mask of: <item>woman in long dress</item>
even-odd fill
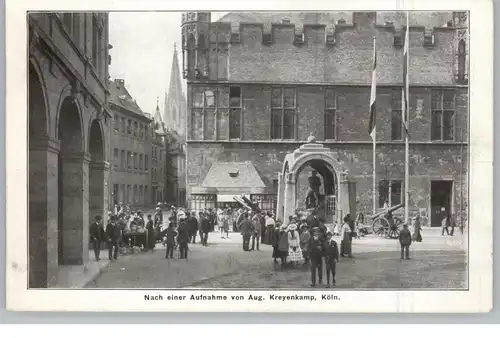
[[[287,226],[285,225],[281,225],[279,232],[278,251],[278,255],[281,260],[281,270],[285,270],[284,269],[287,263],[287,258],[289,250],[288,237]]]
[[[302,262],[303,260],[302,250],[300,248],[300,239],[296,224],[295,223],[291,223],[288,227],[288,261],[293,264],[294,263]]]
[[[349,223],[350,219],[350,215],[346,215],[346,217],[344,217],[344,221],[343,225],[341,229],[341,256],[344,257],[347,255],[350,258],[352,258],[351,245],[352,238],[351,233],[351,227]]]
[[[422,242],[421,230],[420,217],[418,214],[415,218],[414,225],[413,223],[414,229],[414,231],[412,240],[416,242]]]
[[[148,220],[147,224],[146,226],[148,242],[147,245],[148,250],[154,250],[156,243],[156,239],[154,229],[154,224],[150,214],[147,216]]]

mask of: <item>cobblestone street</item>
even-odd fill
[[[280,266],[273,263],[271,256],[272,247],[262,244],[261,251],[243,252],[241,246],[241,235],[232,233],[229,239],[221,239],[217,233],[210,234],[208,247],[204,247],[199,244],[190,244],[189,260],[178,260],[178,252],[174,252],[174,259],[164,259],[165,250],[162,246],[153,252],[121,257],[115,262],[111,262],[97,279],[86,286],[88,288],[281,288],[310,288],[310,273],[306,267],[295,267],[281,271]],[[409,288],[458,289],[467,288],[467,271],[466,254],[464,250],[466,236],[442,237],[433,228],[422,243],[413,243],[412,248],[412,259],[408,261],[399,261],[399,245],[396,241],[371,236],[355,240],[353,244],[354,259],[342,258],[337,266],[336,287],[344,289],[400,289]],[[326,276],[322,280],[326,284]]]

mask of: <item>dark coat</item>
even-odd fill
[[[198,219],[197,221],[196,217],[190,216],[187,220],[188,226],[191,232],[194,233],[197,231],[198,231]]]
[[[241,234],[245,236],[245,235],[249,236],[253,234],[254,232],[254,227],[252,223],[248,218],[245,218],[238,224]]]
[[[91,239],[93,241],[97,241],[99,242],[103,240],[104,234],[104,229],[102,225],[103,224],[98,224],[97,222],[93,222],[90,226],[89,230]]]
[[[173,227],[169,227],[166,232],[166,244],[170,246],[176,245],[175,244],[175,238],[178,234]]]
[[[338,260],[339,258],[339,253],[338,246],[335,240],[332,240],[328,242],[325,242],[324,247],[324,256],[325,256],[327,260]]]
[[[118,242],[120,238],[121,232],[121,228],[115,223],[108,223],[106,229],[106,236],[108,240],[114,243]]]
[[[278,248],[280,252],[284,252],[288,253],[289,248],[288,237],[288,232],[286,231],[280,231],[279,236]]]
[[[210,232],[211,226],[210,220],[206,217],[202,216],[200,218],[200,228],[201,232],[206,233]]]
[[[177,241],[180,244],[188,243],[189,241],[190,236],[189,235],[189,230],[187,222],[185,220],[181,220],[179,224],[178,234]]]
[[[404,229],[402,229],[399,235],[399,240],[401,245],[410,245],[412,241],[412,237],[410,232],[408,228]]]
[[[311,236],[309,248],[310,253],[310,257],[314,259],[319,259],[323,256],[324,252],[324,246],[322,238],[319,236]]]
[[[306,220],[307,226],[308,224],[309,229],[314,229],[312,228],[319,227],[320,225],[320,224],[317,218],[318,217],[312,216],[314,215],[309,215]]]

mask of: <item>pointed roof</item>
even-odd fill
[[[170,74],[170,80],[168,93],[167,102],[171,100],[182,100],[184,97],[182,90],[182,84],[181,80],[179,62],[177,52],[176,45],[174,42],[174,51],[173,55],[172,66]]]
[[[115,79],[109,84],[110,96],[110,102],[115,105],[127,110],[133,113],[144,116],[143,112],[126,88],[124,79]]]
[[[207,188],[207,187],[220,189],[229,188],[265,189],[266,186],[252,163],[248,161],[246,162],[217,162],[213,163],[203,181],[201,187]]]

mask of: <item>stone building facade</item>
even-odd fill
[[[372,141],[368,133],[370,91],[374,35],[377,43],[377,150],[376,165],[378,206],[398,204],[404,200],[404,144],[401,120],[401,98],[406,14],[391,12],[261,13],[230,13],[213,23],[208,12],[192,12],[183,14],[182,34],[183,46],[183,73],[188,82],[187,179],[187,195],[193,208],[218,206],[235,194],[244,194],[261,204],[264,209],[275,210],[278,174],[282,169],[285,156],[301,146],[311,134],[322,144],[331,150],[356,184],[356,210],[368,215],[372,213]],[[468,47],[467,14],[452,12],[410,12],[410,206],[411,214],[420,213],[425,224],[438,225],[445,210],[451,210],[460,221],[467,221],[468,199]],[[297,179],[298,206],[304,204],[308,177],[313,166],[308,166]],[[242,170],[254,171],[260,175],[250,180],[238,178]]]
[[[111,200],[114,205],[121,204],[136,207],[150,206],[156,200],[152,198],[152,172],[151,168],[153,139],[151,130],[152,119],[145,115],[127,90],[123,79],[115,79],[110,85],[110,107],[113,114],[113,128],[111,137],[112,151],[111,165],[112,169],[111,182]]]
[[[27,72],[29,76],[28,102],[29,138],[28,160],[29,166],[29,223],[28,227],[29,247],[29,288],[51,287],[57,284],[59,268],[64,265],[77,265],[83,268],[89,258],[89,225],[93,216],[101,215],[105,222],[108,194],[110,130],[112,123],[112,116],[108,107],[108,13],[30,13],[28,19],[29,27]]]
[[[167,157],[165,171],[165,187],[166,199],[173,204],[180,206],[185,206],[186,200],[186,176],[185,172],[186,162],[186,155],[185,151],[186,145],[186,122],[187,116],[186,99],[183,92],[177,50],[174,44],[174,51],[168,93],[165,93],[165,103],[164,112],[167,132],[166,145]]]
[[[167,156],[166,155],[166,129],[161,116],[158,101],[157,103],[156,112],[153,118],[153,122],[151,130],[151,174],[151,185],[152,189],[151,194],[151,199],[154,203],[165,202],[165,172]]]

